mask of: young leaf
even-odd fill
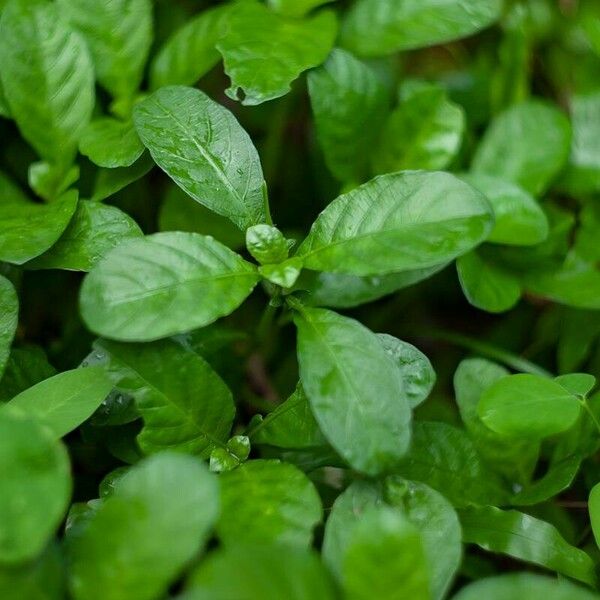
[[[334,49],[324,65],[308,73],[308,89],[315,122],[316,132],[328,167],[337,179],[343,182],[355,181],[360,182],[366,178],[369,168],[369,156],[383,123],[390,104],[389,92],[379,75],[373,68],[358,60],[350,53],[340,49]]]
[[[221,485],[221,515],[216,527],[218,537],[225,546],[236,546],[239,542],[257,545],[279,543],[289,546],[307,547],[311,544],[314,527],[322,520],[322,508],[321,501],[313,484],[302,471],[290,464],[272,460],[252,460],[231,471],[221,474],[219,478]]]
[[[515,184],[500,178],[476,172],[462,175],[461,178],[475,188],[479,190],[485,195],[492,206],[495,219],[495,224],[487,240],[489,242],[521,246],[525,246],[538,244],[547,238],[549,230],[548,220],[543,210],[533,197]]]
[[[5,564],[21,563],[39,555],[58,527],[67,509],[71,493],[71,484],[69,460],[66,448],[50,431],[34,421],[10,411],[2,410],[0,414],[0,470],[2,474],[2,492],[0,496],[0,561]]]
[[[294,320],[298,329],[298,356],[301,381],[316,419],[324,435],[339,454],[355,469],[371,475],[391,469],[406,452],[410,439],[411,412],[403,386],[401,374],[377,337],[357,321],[323,309],[299,308]],[[377,378],[370,376],[376,372]]]
[[[560,384],[542,376],[529,374],[517,374],[500,379],[484,391],[478,406],[478,413],[483,422],[493,430],[499,433],[525,437],[531,439],[541,439],[567,430],[575,423],[581,408],[578,399]]]
[[[101,341],[95,346],[101,351],[108,352],[108,370],[114,385],[134,397],[136,406],[145,424],[136,439],[140,447],[146,454],[170,448],[207,458],[215,447],[224,446],[230,432],[235,410],[231,393],[225,384],[202,357],[169,341],[161,341],[150,344],[123,344]]]
[[[69,583],[74,600],[116,600],[135,597],[139,600],[151,600],[163,595],[185,566],[204,546],[218,513],[219,490],[216,479],[199,460],[193,457],[172,452],[165,452],[146,459],[134,466],[117,482],[115,491],[82,523],[80,529],[69,537],[67,545],[70,566]]]
[[[192,233],[175,232],[155,234],[142,239],[128,241],[117,246],[98,262],[84,280],[81,290],[80,302],[82,317],[91,330],[112,339],[126,341],[150,341],[206,325],[231,312],[249,295],[258,280],[255,267],[211,238]]]
[[[117,99],[129,99],[135,94],[142,80],[144,66],[152,41],[152,6],[150,0],[112,0],[108,2],[98,2],[94,0],[57,0],[61,9],[71,22],[84,36],[91,52],[98,82]]]
[[[230,112],[212,100],[201,91],[181,86],[172,86],[161,89],[135,106],[134,121],[138,134],[157,164],[187,193],[198,202],[217,213],[229,218],[242,229],[266,221],[266,200],[263,176],[259,158],[250,138]]]
[[[212,553],[198,566],[189,579],[182,600],[258,600],[280,600],[284,598],[291,600],[335,600],[338,596],[329,575],[316,554],[301,548],[269,544],[249,545],[240,544],[222,548]]]
[[[569,153],[571,133],[569,121],[565,115],[557,109],[538,100],[533,100],[515,105],[497,116],[491,123],[477,149],[472,166],[474,172],[503,178],[519,185],[524,189],[535,196],[541,195],[547,188],[566,162]]]
[[[19,303],[16,291],[10,280],[0,275],[0,305],[3,309],[0,313],[0,379],[2,378],[10,353],[11,346],[16,330],[18,322]]]
[[[108,168],[127,167],[136,162],[143,152],[144,148],[131,122],[120,121],[113,118],[100,118],[92,121],[83,131],[79,143],[80,153],[86,156],[94,163],[99,166]]]
[[[87,420],[98,407],[112,389],[112,384],[101,367],[90,367],[66,371],[40,382],[19,394],[2,407],[1,411],[17,411],[32,419],[37,420],[49,429],[56,438],[61,438]]]
[[[391,54],[400,50],[407,50],[435,45],[471,35],[493,24],[501,16],[502,6],[501,0],[479,0],[475,3],[465,1],[445,0],[358,0],[347,14],[342,26],[341,39],[343,46],[363,56],[379,56]]]
[[[592,391],[596,384],[596,379],[593,375],[585,373],[569,373],[554,378],[554,381],[562,386],[574,395],[576,396],[585,397]]]
[[[35,203],[28,200],[20,193],[14,195],[9,192],[0,198],[0,260],[20,265],[40,255],[50,248],[60,237],[67,227],[77,207],[78,195],[77,190],[70,190],[55,200],[47,204]],[[0,189],[5,189],[2,185],[2,176],[0,173]]]
[[[463,533],[463,542],[476,544],[488,551],[506,554],[515,558],[532,563],[592,585],[595,583],[594,562],[585,552],[567,543],[554,526],[529,515],[515,511],[504,511],[492,506],[485,507],[472,507],[459,511]]]
[[[44,160],[68,167],[75,155],[79,138],[91,115],[94,105],[94,71],[87,47],[81,36],[71,29],[61,14],[56,3],[45,0],[10,0],[2,12],[0,23],[0,56],[2,84],[11,113],[24,137]]]
[[[365,600],[375,598],[413,598],[417,600],[426,600],[430,598],[429,585],[429,575],[424,550],[418,530],[400,513],[388,507],[378,507],[367,510],[351,532],[343,561],[342,584],[347,600]]]
[[[44,353],[41,349],[32,346],[25,348],[13,348],[10,353],[3,375],[0,381],[0,402],[6,402],[21,392],[31,387],[39,382],[49,378],[55,375],[56,371],[49,363]]]
[[[487,237],[493,225],[493,218],[489,204],[482,194],[448,173],[439,172],[407,171],[377,177],[333,201],[318,217],[296,254],[303,259],[305,268],[317,270],[367,276],[431,267],[449,261],[473,248]]]
[[[95,202],[82,200],[78,204],[74,215],[66,229],[59,239],[47,252],[28,263],[26,268],[41,269],[65,269],[79,271],[90,271],[97,262],[113,248],[127,239],[141,238],[143,234],[135,221],[125,213],[115,207]]]
[[[332,48],[337,31],[337,23],[334,13],[330,11],[322,11],[312,17],[300,20],[283,17],[272,11],[266,6],[254,0],[238,3],[228,16],[224,35],[216,46],[223,57],[225,71],[232,81],[225,93],[234,100],[241,100],[244,105],[254,105],[283,96],[290,90],[290,85],[302,72],[323,62]]]
[[[150,85],[153,90],[170,85],[192,85],[217,64],[220,59],[220,55],[216,48],[216,44],[222,35],[227,16],[231,8],[231,4],[225,4],[200,12],[173,33],[160,48],[152,61],[150,68]]]

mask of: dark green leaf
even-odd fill
[[[148,154],[143,154],[134,164],[129,167],[104,169],[99,169],[97,174],[91,199],[93,201],[101,201],[120,191],[127,186],[136,181],[148,173],[154,165],[153,161]]]
[[[2,312],[0,312],[0,378],[1,378],[10,354],[11,345],[15,334],[18,322],[19,303],[16,291],[10,280],[0,275],[0,306],[2,306]]]
[[[27,347],[25,348],[13,348],[7,361],[3,377],[0,381],[0,401],[7,401],[21,392],[30,387],[43,380],[53,376],[56,372],[54,368],[49,364],[45,355],[41,349],[34,347]]]
[[[111,118],[100,118],[92,121],[83,131],[79,142],[79,151],[97,165],[108,168],[127,167],[136,162],[143,152],[144,148],[131,122],[126,122]]]

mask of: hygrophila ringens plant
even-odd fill
[[[0,0],[0,598],[8,600],[508,600],[589,600],[600,597],[600,393],[594,391],[600,364],[600,7],[596,0],[233,0]]]

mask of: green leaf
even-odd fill
[[[533,197],[515,184],[497,177],[475,172],[462,175],[462,179],[485,195],[492,206],[495,218],[495,225],[487,240],[489,242],[511,245],[522,246],[535,245],[545,240],[549,232],[549,223],[544,211]]]
[[[592,489],[589,496],[588,507],[592,528],[596,543],[600,548],[600,484],[596,484]]]
[[[304,16],[315,8],[335,1],[337,0],[267,0],[268,5],[274,10],[286,16],[295,17],[299,18]]]
[[[59,239],[48,251],[27,264],[27,268],[40,269],[65,269],[77,271],[88,271],[113,248],[128,239],[141,238],[143,234],[134,220],[125,213],[115,207],[97,202],[81,200],[78,204],[74,215],[66,229]]]
[[[474,172],[499,177],[520,185],[523,189],[536,196],[543,193],[565,164],[569,153],[571,135],[569,122],[566,116],[557,109],[538,100],[532,100],[512,106],[497,116],[491,123],[478,147],[474,157],[472,167]]]
[[[207,458],[213,448],[224,446],[230,432],[235,410],[231,393],[225,384],[201,356],[169,341],[161,341],[150,344],[121,344],[102,341],[96,343],[97,350],[108,353],[108,370],[114,385],[134,397],[136,406],[145,424],[136,439],[140,447],[146,454],[170,448]]]
[[[52,202],[45,204],[35,203],[28,200],[20,193],[13,195],[9,193],[0,197],[0,260],[20,265],[40,255],[50,248],[60,237],[67,227],[77,207],[78,195],[77,190],[70,190]],[[0,189],[3,189],[2,182],[2,176],[0,173]]]
[[[160,48],[152,61],[150,68],[150,86],[153,90],[170,85],[192,85],[215,66],[220,59],[220,55],[215,46],[222,35],[227,16],[232,5],[224,4],[201,12],[186,22],[169,37]]]
[[[266,192],[259,158],[250,138],[230,112],[212,100],[201,91],[181,86],[164,87],[135,106],[134,121],[138,134],[157,164],[187,193],[198,202],[217,213],[229,218],[242,229],[266,221]]]
[[[19,307],[19,303],[16,291],[10,280],[0,275],[0,306],[2,306],[2,312],[0,312],[0,378],[1,378],[9,358],[11,346],[18,325]]]
[[[67,509],[71,491],[71,484],[69,460],[66,448],[53,434],[41,425],[19,414],[3,410],[0,414],[0,471],[2,475],[2,493],[0,497],[0,563],[14,564],[35,558],[44,548],[57,529]]]
[[[500,313],[511,309],[517,304],[521,296],[521,288],[518,278],[509,271],[500,266],[486,259],[485,255],[475,250],[457,258],[456,265],[460,285],[469,303],[476,307],[491,313]]]
[[[463,542],[475,544],[488,551],[505,554],[520,560],[526,561],[592,585],[595,583],[594,562],[585,552],[567,543],[554,526],[531,516],[517,511],[504,511],[492,506],[485,507],[472,507],[459,511],[463,532]]]
[[[316,554],[301,548],[266,544],[246,546],[242,543],[222,548],[210,554],[193,572],[186,587],[182,600],[273,600],[334,600],[338,597],[329,576]]]
[[[538,375],[528,374],[516,374],[498,380],[485,390],[478,405],[479,416],[486,425],[498,433],[525,437],[531,439],[541,439],[569,429],[576,421],[580,411],[579,401],[571,392],[552,380]]]
[[[11,113],[24,137],[44,160],[68,167],[75,155],[79,138],[91,115],[94,104],[94,75],[92,63],[84,40],[70,28],[61,15],[57,4],[43,0],[11,0],[2,12],[0,23],[0,56],[2,84]]]
[[[202,549],[217,518],[219,493],[216,479],[197,458],[168,451],[146,459],[134,466],[117,482],[115,490],[81,525],[81,530],[69,537],[67,546],[70,564],[70,590],[75,600],[118,600],[134,597],[138,600],[150,600],[162,596],[188,563]]]
[[[379,339],[387,353],[398,367],[403,381],[404,390],[411,408],[413,409],[424,401],[429,395],[436,381],[436,375],[429,360],[422,352],[412,345],[387,334],[378,334]]]
[[[387,119],[373,157],[374,170],[377,174],[412,169],[440,170],[447,167],[459,151],[465,126],[465,116],[462,107],[448,100],[445,90],[439,86],[420,82],[408,83],[403,89],[401,103]]]
[[[89,48],[94,62],[94,66],[99,83],[117,99],[130,99],[136,92],[142,80],[144,67],[152,41],[152,6],[150,0],[112,0],[108,2],[98,2],[94,0],[57,0],[61,9],[71,22],[83,35]]]
[[[324,435],[339,454],[355,469],[371,475],[378,474],[393,467],[406,452],[410,439],[411,412],[402,384],[401,373],[387,353],[377,336],[356,321],[327,310],[299,307],[294,319],[298,330],[298,356],[301,382],[310,402],[315,417]]]
[[[258,279],[255,267],[211,238],[192,233],[175,232],[155,234],[142,239],[128,241],[117,246],[98,262],[84,280],[81,290],[80,303],[82,317],[91,330],[112,339],[127,341],[149,341],[204,326],[232,312],[250,294]]]
[[[459,507],[475,504],[504,504],[508,498],[508,494],[496,474],[490,471],[482,461],[474,445],[463,431],[446,423],[417,421],[414,424],[413,440],[410,450],[395,471],[407,479],[419,481],[425,483],[445,496],[454,506]]]
[[[143,152],[144,148],[131,122],[126,122],[111,118],[100,118],[92,121],[83,131],[79,142],[79,151],[97,165],[108,168],[127,167],[136,162]]]
[[[537,600],[541,599],[548,600],[593,600],[598,598],[596,593],[575,585],[565,578],[551,578],[532,573],[509,573],[503,575],[481,579],[470,584],[459,591],[452,600],[496,600]]]
[[[43,161],[31,163],[28,170],[28,183],[32,190],[39,196],[47,201],[53,201],[64,192],[68,190],[79,178],[79,167],[74,165],[65,170],[64,167]]]
[[[377,177],[333,201],[318,217],[297,253],[303,260],[306,268],[325,271],[367,276],[431,267],[450,260],[468,251],[485,239],[493,225],[491,208],[482,194],[448,173],[437,172],[407,171]]]
[[[35,347],[28,347],[24,348],[13,348],[10,353],[0,384],[0,401],[7,401],[26,389],[45,379],[52,377],[56,372],[54,368],[49,364],[43,351]]]
[[[430,596],[427,564],[419,532],[410,522],[398,512],[386,507],[378,507],[367,510],[351,532],[343,561],[342,584],[347,600],[365,600],[375,598],[409,598],[417,600],[428,600]]]
[[[368,65],[358,60],[350,53],[340,49],[334,49],[323,66],[308,73],[308,87],[317,135],[327,166],[337,179],[344,182],[364,180],[369,173],[369,157],[383,124],[390,105],[389,92],[378,73]]]
[[[153,161],[148,154],[143,154],[134,164],[129,167],[104,169],[102,168],[98,170],[91,199],[93,201],[101,201],[115,194],[132,183],[136,181],[148,173],[154,165]]]
[[[223,57],[225,73],[231,78],[231,85],[225,92],[233,100],[241,100],[244,105],[254,105],[283,96],[290,90],[291,83],[304,71],[324,62],[333,45],[337,30],[337,23],[334,13],[330,11],[322,11],[312,17],[300,20],[280,16],[261,3],[251,0],[237,4],[229,14],[224,35],[217,44],[217,48]]]
[[[302,471],[290,464],[272,460],[253,460],[243,464],[234,470],[219,475],[221,487],[221,515],[216,529],[218,537],[225,546],[235,546],[239,543],[258,545],[275,543],[303,547],[309,547],[312,541],[313,529],[322,519],[322,508],[321,501],[313,484]]]
[[[48,428],[56,438],[61,438],[87,420],[103,401],[112,389],[112,384],[101,367],[89,367],[76,369],[60,373],[33,386],[17,395],[0,409],[2,411],[18,411],[29,417],[38,421]]]
[[[398,51],[431,46],[450,41],[471,35],[493,24],[501,16],[502,4],[499,0],[479,0],[475,3],[464,0],[358,0],[347,14],[342,26],[341,39],[343,45],[361,55],[368,56],[379,56],[392,54]]]
[[[596,379],[593,375],[585,373],[572,373],[566,374],[554,378],[554,381],[562,386],[575,396],[585,397],[592,391],[596,384]]]

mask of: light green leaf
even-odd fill
[[[308,73],[308,89],[315,122],[316,131],[328,168],[341,182],[362,181],[366,178],[369,168],[369,158],[383,124],[390,105],[389,92],[376,71],[366,64],[354,58],[352,54],[340,49],[334,49],[323,66]]]
[[[75,214],[64,232],[58,240],[48,251],[27,264],[27,268],[40,269],[65,269],[79,271],[90,271],[96,263],[114,247],[126,240],[136,238],[141,238],[143,234],[134,220],[125,213],[115,207],[97,202],[81,200],[78,204]]]
[[[224,35],[216,46],[223,57],[225,71],[232,81],[225,93],[234,100],[241,100],[244,105],[254,105],[283,96],[290,90],[290,84],[304,71],[324,62],[333,45],[337,30],[337,23],[334,13],[330,11],[322,11],[314,16],[301,20],[283,17],[259,2],[251,0],[237,4],[229,14]]]
[[[70,190],[52,202],[45,204],[31,202],[22,195],[20,191],[16,194],[7,193],[0,198],[0,260],[20,265],[38,256],[50,248],[60,237],[67,227],[77,207],[78,195],[77,190]],[[4,192],[3,177],[0,173],[0,189]]]
[[[209,555],[196,569],[191,576],[181,600],[277,600],[334,600],[338,597],[328,574],[320,562],[318,555],[301,548],[266,544],[246,546],[242,543],[217,550]]]
[[[427,600],[430,598],[427,564],[420,535],[416,527],[398,512],[386,507],[369,508],[352,530],[343,560],[342,583],[347,600],[364,600],[376,598]]]
[[[497,475],[489,470],[482,461],[474,445],[463,431],[446,423],[417,421],[414,424],[413,441],[409,451],[395,471],[407,479],[419,481],[425,483],[445,496],[454,506],[459,507],[475,504],[504,504],[508,498],[508,494]]]
[[[102,341],[96,343],[96,350],[108,352],[108,372],[115,386],[134,397],[136,406],[145,424],[136,439],[140,447],[146,454],[170,448],[207,458],[215,447],[224,446],[230,432],[235,410],[231,393],[225,384],[202,357],[170,341],[162,341],[149,344],[121,344]]]
[[[596,543],[600,548],[600,484],[596,484],[592,489],[589,496],[588,508],[593,532]]]
[[[268,5],[273,9],[283,15],[293,17],[303,17],[317,7],[336,1],[337,0],[267,0]]]
[[[298,356],[301,382],[310,402],[315,417],[324,435],[339,454],[355,469],[374,476],[393,467],[406,452],[410,439],[411,414],[400,371],[388,355],[378,337],[358,322],[323,309],[299,307],[294,319],[298,330]]]
[[[30,164],[28,171],[28,184],[35,193],[46,201],[53,201],[78,181],[80,172],[78,164],[66,169],[62,166],[44,161],[39,161]]]
[[[58,0],[58,4],[66,16],[85,38],[91,52],[98,82],[117,99],[130,99],[136,92],[142,80],[144,67],[152,41],[152,6],[150,0],[112,0],[108,2],[99,2],[95,0]]]
[[[585,397],[592,391],[596,384],[596,379],[593,375],[585,373],[572,373],[559,376],[553,379],[572,394],[576,396]]]
[[[67,509],[71,492],[71,484],[69,460],[66,447],[43,426],[19,414],[3,410],[0,414],[0,471],[2,475],[2,492],[0,496],[0,561],[5,564],[14,564],[35,558],[44,548],[57,529]]]
[[[530,374],[516,374],[498,380],[485,390],[478,405],[478,414],[486,425],[498,433],[525,437],[531,439],[541,439],[569,429],[576,421],[581,408],[578,399],[560,384],[542,376]]]
[[[482,194],[448,173],[438,172],[406,171],[377,177],[333,201],[318,217],[296,255],[303,258],[305,267],[310,269],[366,276],[433,267],[463,254],[484,240],[493,226],[491,208]]]
[[[556,108],[537,100],[532,100],[512,106],[500,114],[492,121],[478,147],[474,157],[472,167],[474,172],[496,176],[517,184],[530,193],[536,196],[541,195],[548,187],[564,165],[569,154],[571,135],[570,125],[566,116]]]
[[[436,85],[417,82],[411,86],[407,85],[403,92],[401,102],[388,119],[383,128],[379,142],[375,147],[373,159],[375,173],[386,173],[411,169],[441,170],[447,167],[459,151],[465,126],[465,116],[462,108],[448,99],[444,89]]]
[[[0,274],[0,305],[3,309],[0,313],[0,379],[4,372],[10,353],[11,345],[17,328],[19,311],[19,303],[16,291],[10,280]]]
[[[11,0],[2,12],[0,23],[0,56],[2,84],[11,113],[24,137],[44,160],[68,167],[75,155],[79,138],[91,115],[94,104],[94,75],[92,63],[86,45],[81,36],[72,30],[62,16],[56,3],[40,0]]]
[[[76,369],[60,373],[35,385],[20,393],[2,407],[1,411],[16,411],[38,421],[48,428],[56,438],[61,438],[80,425],[91,416],[112,389],[112,384],[101,367],[89,367]]]
[[[469,303],[476,307],[491,313],[500,313],[511,309],[517,304],[521,296],[521,287],[518,278],[509,271],[487,259],[486,255],[475,250],[457,258],[456,265],[460,285]]]
[[[126,122],[111,118],[100,118],[92,121],[83,131],[79,143],[79,149],[81,153],[89,158],[93,163],[105,168],[127,167],[136,162],[143,152],[144,148],[131,122]]]
[[[148,173],[154,165],[153,161],[148,154],[144,153],[134,164],[129,167],[115,168],[106,169],[102,168],[98,170],[91,199],[93,201],[101,201],[115,194],[132,183],[136,181]]]
[[[211,238],[192,233],[175,232],[155,234],[142,239],[127,241],[114,248],[96,265],[84,280],[81,290],[80,304],[82,317],[92,331],[113,339],[125,341],[149,341],[204,326],[232,312],[250,293],[258,280],[255,267]]]
[[[549,230],[548,220],[543,210],[533,197],[515,184],[500,178],[477,172],[460,175],[462,179],[484,194],[492,206],[495,218],[495,225],[486,241],[491,242],[510,245],[525,246],[538,244],[547,238]]]
[[[532,573],[509,573],[503,575],[481,579],[470,584],[463,588],[454,596],[452,600],[497,600],[513,600],[517,598],[521,600],[597,600],[597,594],[584,588],[575,585],[565,578],[551,578]]]
[[[26,389],[45,379],[52,377],[56,372],[54,368],[49,364],[43,351],[35,347],[31,346],[24,348],[13,348],[10,353],[0,384],[0,401],[4,402],[9,400]]]
[[[153,90],[170,85],[192,85],[217,64],[220,59],[220,55],[216,48],[216,44],[222,35],[227,15],[231,9],[231,5],[225,4],[200,12],[173,33],[163,44],[152,61],[150,68],[150,85]]]
[[[259,158],[250,138],[230,112],[212,100],[201,91],[181,86],[172,86],[161,89],[135,106],[134,121],[138,134],[157,164],[187,193],[198,202],[217,213],[229,218],[242,229],[266,221],[266,192]]]
[[[492,506],[485,507],[472,507],[459,511],[463,532],[463,542],[475,544],[488,551],[505,554],[524,561],[529,562],[578,580],[593,585],[595,581],[594,562],[585,552],[567,543],[554,526],[531,516],[517,511],[504,511]]]
[[[146,459],[130,469],[117,483],[114,493],[102,503],[69,538],[67,545],[70,564],[70,590],[75,600],[123,600],[127,598],[150,600],[161,597],[187,564],[202,549],[217,518],[219,493],[216,477],[196,458],[172,452],[165,452]]]
[[[407,50],[435,45],[471,35],[493,24],[501,16],[502,4],[501,0],[478,0],[474,3],[466,0],[358,0],[348,12],[342,26],[341,41],[344,46],[364,56],[379,56],[392,54],[400,50]]]

